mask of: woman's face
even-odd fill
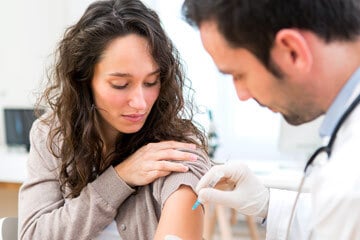
[[[115,38],[108,46],[103,53],[100,60],[95,66],[94,75],[91,84],[94,99],[94,103],[101,118],[101,123],[100,127],[107,142],[113,142],[118,133],[134,133],[140,130],[143,126],[151,110],[154,103],[159,95],[161,83],[159,77],[159,67],[150,54],[147,40],[139,35],[133,34]]]

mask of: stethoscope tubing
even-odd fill
[[[314,153],[309,159],[306,164],[304,170],[304,172],[305,174],[308,168],[313,162],[316,157],[320,152],[324,151],[327,153],[328,157],[329,158],[330,158],[332,150],[332,148],[337,136],[337,134],[340,128],[345,121],[352,112],[360,102],[360,93],[356,98],[350,105],[344,113],[336,125],[334,130],[327,145],[319,148]]]

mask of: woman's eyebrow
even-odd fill
[[[121,77],[132,77],[132,74],[128,73],[116,72],[112,72],[114,73],[109,73],[110,76]],[[148,74],[146,75],[148,76],[155,75],[159,73],[160,73],[160,69],[156,69],[156,70],[151,72]]]
[[[129,73],[114,72],[113,73],[109,73],[108,75],[118,77],[129,77],[133,76]]]
[[[156,69],[156,70],[148,74],[147,76],[156,75],[156,74],[160,73],[160,69]]]

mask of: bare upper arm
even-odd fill
[[[175,235],[183,239],[196,240],[202,239],[203,225],[203,217],[204,215],[203,210],[200,206],[195,210],[191,209],[197,197],[193,190],[189,186],[181,185],[179,189],[172,193],[166,201],[163,207],[159,223],[154,239],[157,240],[164,240],[166,235]]]

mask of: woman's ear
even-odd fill
[[[313,62],[313,58],[311,50],[307,41],[301,33],[301,32],[295,29],[282,29],[276,34],[273,47],[271,51],[271,56],[273,59],[280,67],[285,73],[293,73],[297,74],[302,73],[308,73],[310,70]]]

